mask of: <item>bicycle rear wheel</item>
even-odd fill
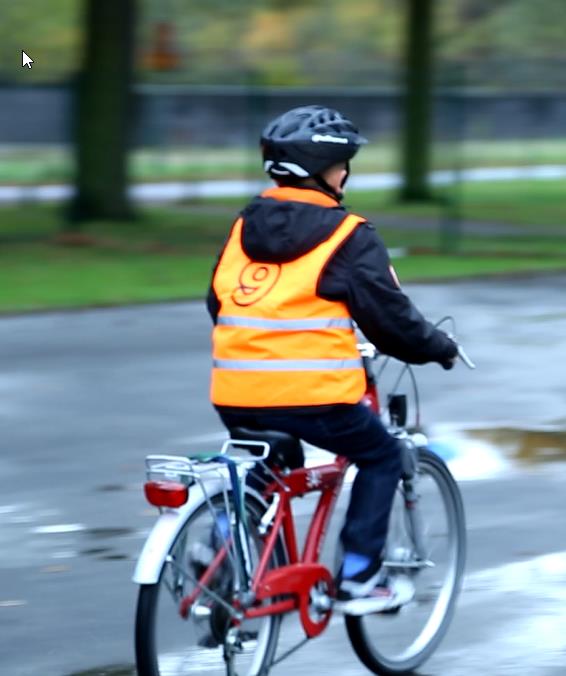
[[[193,512],[187,520],[170,550],[157,584],[141,586],[138,598],[135,639],[136,647],[136,662],[139,676],[185,676],[200,674],[206,671],[207,675],[236,674],[240,676],[255,676],[267,673],[276,647],[281,620],[280,616],[271,616],[242,622],[237,631],[238,650],[233,651],[231,660],[225,660],[225,641],[232,624],[227,608],[218,598],[231,605],[237,579],[233,554],[227,555],[206,587],[216,594],[216,599],[202,592],[191,606],[186,621],[179,614],[179,601],[197,589],[196,579],[200,578],[212,556],[217,553],[221,546],[215,537],[218,532],[219,514],[226,518],[226,502],[223,494],[219,494]],[[246,514],[250,536],[250,553],[253,567],[259,560],[262,543],[256,528],[266,507],[246,495]],[[280,565],[281,551],[274,553],[273,565]]]
[[[403,485],[399,487],[394,502],[389,529],[386,559],[396,561],[390,569],[410,576],[415,586],[415,596],[410,603],[393,611],[356,617],[347,615],[345,619],[348,634],[354,649],[364,665],[376,674],[388,676],[411,673],[433,653],[449,626],[461,585],[465,562],[465,520],[462,499],[457,485],[443,461],[429,450],[420,449],[416,485],[418,496],[417,508],[419,512],[426,562],[420,564],[405,501]]]

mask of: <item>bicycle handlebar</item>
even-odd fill
[[[374,360],[379,354],[377,348],[372,343],[366,342],[357,344],[358,349],[362,357],[366,357]],[[469,357],[461,344],[458,344],[458,351],[457,355],[466,366],[471,370],[476,369],[476,365]]]

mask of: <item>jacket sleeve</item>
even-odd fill
[[[208,312],[214,325],[216,325],[219,312],[221,307],[221,303],[215,292],[213,284],[215,275],[226,244],[225,242],[220,251],[216,259],[212,272],[208,291],[206,299],[206,304]]]
[[[214,325],[217,323],[217,318],[219,313],[220,307],[220,303],[214,291],[213,287],[211,282],[207,295],[206,302],[208,312],[211,318]]]
[[[216,258],[212,271],[209,287],[206,299],[206,304],[208,312],[212,320],[214,325],[216,325],[219,312],[221,307],[221,303],[214,290],[213,284],[215,275],[219,264],[231,234],[228,234],[225,239]]]
[[[354,320],[365,335],[381,352],[410,363],[419,364],[436,361],[448,369],[457,351],[457,345],[443,332],[426,320],[400,287],[386,248],[371,224],[365,223],[359,226],[329,262],[319,282],[319,294],[323,297],[346,302]]]

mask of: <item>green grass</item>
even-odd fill
[[[189,180],[239,178],[258,178],[264,176],[255,139],[251,139],[249,144],[230,148],[190,147],[184,148],[165,146],[155,149],[138,149],[130,155],[130,177],[132,181]],[[560,139],[549,140],[467,141],[455,144],[447,143],[436,143],[433,148],[434,167],[438,169],[449,169],[457,167],[522,166],[542,164],[563,164],[566,156],[566,140]],[[73,158],[69,149],[59,147],[19,146],[0,149],[0,183],[17,184],[54,183],[71,181],[73,174]],[[353,166],[357,173],[389,172],[398,170],[398,153],[396,143],[391,139],[377,139],[359,153]]]
[[[229,199],[197,202],[166,208],[141,209],[138,219],[130,223],[90,223],[84,230],[84,239],[73,246],[63,246],[57,237],[63,221],[61,209],[50,206],[11,207],[0,210],[0,312],[195,298],[202,298],[206,290],[217,251],[242,200]],[[493,222],[518,222],[514,235],[472,235],[461,238],[457,255],[441,255],[437,222],[443,208],[436,205],[415,205],[400,208],[390,193],[352,193],[347,198],[352,208],[371,217],[388,247],[408,247],[415,254],[396,259],[395,264],[402,282],[556,270],[566,270],[566,214],[563,181],[524,181],[514,183],[470,184],[462,187],[461,213],[470,220]],[[544,235],[536,233],[539,224],[557,226],[557,233]],[[391,227],[385,217],[395,217],[407,227]],[[424,220],[431,228],[418,228]]]
[[[517,257],[502,259],[496,257],[457,255],[420,255],[401,258],[393,261],[395,268],[402,283],[418,281],[432,281],[436,280],[469,278],[487,276],[495,276],[505,274],[519,274],[566,270],[566,257],[560,260],[552,259],[535,259],[531,257]]]
[[[467,184],[463,186],[461,197],[464,218],[471,220],[505,223],[521,226],[560,226],[566,228],[566,181],[562,180],[543,181],[518,181],[512,182]]]
[[[417,204],[400,207],[395,198],[395,194],[385,191],[377,192],[356,192],[348,194],[346,201],[357,212],[373,216],[377,225],[382,214],[400,214],[410,218],[416,217],[437,219],[456,213],[461,220],[537,227],[544,226],[563,228],[566,234],[566,180],[520,180],[515,181],[464,183],[459,186],[446,187],[436,191],[439,198],[438,204]]]
[[[0,310],[5,312],[170,300],[177,299],[204,298],[215,258],[211,255],[172,254],[116,251],[93,247],[82,249],[56,247],[45,245],[23,245],[0,251]],[[395,259],[394,264],[402,282],[446,279],[508,273],[566,270],[566,259],[519,257],[505,259],[483,256],[445,256],[428,254]]]
[[[193,256],[140,253],[122,253],[93,248],[80,250],[38,246],[32,248],[27,246],[14,248],[8,256],[0,255],[0,311],[22,311],[38,309],[79,307],[87,305],[103,305],[203,297],[212,268],[214,257],[210,255]]]

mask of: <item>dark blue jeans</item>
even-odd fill
[[[346,457],[356,464],[358,471],[352,489],[350,502],[341,536],[344,551],[356,553],[375,558],[380,556],[384,547],[392,502],[401,473],[401,465],[399,444],[386,430],[379,417],[363,404],[351,405],[337,405],[326,411],[312,415],[296,415],[284,413],[272,413],[268,411],[237,413],[218,410],[222,421],[229,428],[241,426],[258,430],[269,429],[288,433],[318,447]]]

